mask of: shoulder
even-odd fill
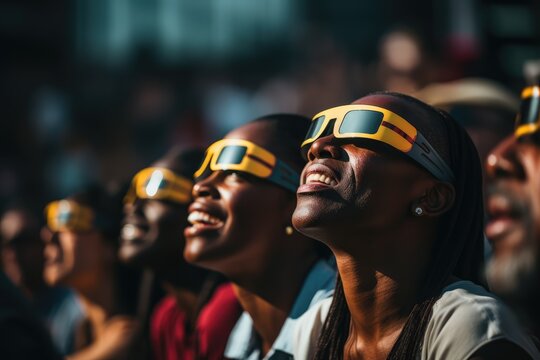
[[[241,307],[232,288],[232,284],[223,284],[217,288],[209,301],[202,309],[197,322],[198,331],[208,331],[214,328],[219,332],[225,332],[228,334],[236,322],[242,311]]]
[[[439,300],[434,304],[431,318],[426,329],[422,354],[422,359],[446,359],[451,353],[453,358],[467,359],[481,348],[495,341],[506,340],[522,348],[534,358],[537,351],[532,341],[523,331],[509,309],[499,300],[481,287],[468,281],[458,281],[445,288]]]
[[[318,339],[322,331],[323,326],[329,311],[333,299],[330,297],[320,301],[314,305],[297,320],[292,330],[293,352],[295,359],[309,359],[313,358],[317,345]]]
[[[169,296],[171,295],[165,297],[160,301],[155,306],[152,312],[151,319],[151,328],[155,331],[159,331],[157,330],[169,326],[165,324],[183,324],[185,319],[185,315],[183,311],[179,308],[173,296]]]

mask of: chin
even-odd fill
[[[539,263],[534,249],[524,249],[517,254],[513,254],[500,259],[495,256],[490,259],[486,266],[486,277],[491,289],[498,295],[509,301],[519,301],[519,299],[527,298],[532,294],[538,292],[540,276]]]

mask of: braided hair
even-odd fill
[[[440,296],[443,288],[451,275],[481,284],[480,271],[483,265],[483,210],[481,165],[476,149],[464,129],[448,114],[432,107],[412,97],[396,93],[383,92],[371,94],[387,98],[388,108],[397,113],[412,106],[419,115],[424,118],[414,122],[415,127],[426,137],[451,168],[455,176],[454,184],[456,195],[455,202],[452,208],[442,216],[430,262],[421,290],[401,333],[389,354],[388,359],[414,359],[420,351],[427,325],[430,319],[433,306]],[[316,360],[342,359],[344,346],[349,334],[350,314],[345,298],[342,281],[338,277],[333,301],[319,339],[315,356]]]

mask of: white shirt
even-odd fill
[[[458,281],[443,289],[443,294],[434,305],[432,315],[426,329],[420,356],[420,360],[445,360],[450,359],[463,360],[467,359],[483,346],[491,342],[504,339],[515,344],[520,347],[534,359],[540,359],[540,354],[532,340],[520,327],[513,314],[503,303],[481,287],[469,281]],[[300,318],[293,333],[294,347],[293,353],[296,360],[312,359],[315,353],[318,339],[333,299],[329,298],[319,303]]]

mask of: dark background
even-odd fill
[[[70,194],[95,181],[117,185],[128,180],[139,169],[159,157],[173,145],[204,146],[234,126],[266,113],[292,111],[310,116],[326,107],[347,103],[370,91],[385,89],[385,82],[381,80],[381,42],[388,33],[398,30],[413,34],[422,50],[422,71],[415,75],[418,85],[473,76],[496,80],[517,94],[525,84],[523,65],[526,60],[540,58],[540,7],[537,1],[414,0],[345,1],[315,0],[127,0],[22,1],[13,0],[0,3],[0,36],[2,47],[0,62],[1,129],[0,134],[0,210],[17,202],[41,209],[45,202]]]

